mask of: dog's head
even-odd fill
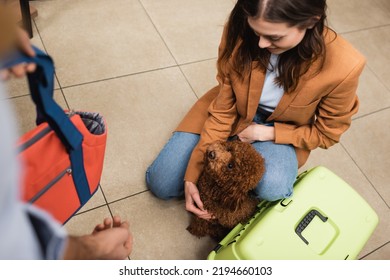
[[[226,141],[228,142],[219,141],[212,143],[207,149],[205,156],[205,163],[204,172],[216,182],[216,186],[222,189],[226,194],[241,193],[247,194],[250,190],[254,189],[264,173],[264,160],[260,154],[253,148],[251,144],[236,140],[234,141]]]

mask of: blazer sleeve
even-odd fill
[[[296,147],[308,150],[312,150],[318,147],[327,148],[339,142],[341,135],[350,127],[353,115],[357,113],[359,106],[359,100],[356,94],[359,78],[365,64],[365,58],[363,57],[351,70],[339,84],[328,94],[322,98],[318,106],[313,124],[298,126],[293,124],[281,123],[275,122],[275,142],[282,144],[291,144]]]
[[[225,69],[226,73],[221,73],[219,69],[216,78],[219,85],[219,91],[217,96],[211,103],[208,109],[208,117],[204,124],[203,128],[200,135],[200,139],[197,145],[194,149],[191,155],[184,179],[186,181],[196,183],[203,169],[204,163],[204,155],[209,144],[218,140],[227,140],[231,133],[233,125],[237,118],[236,101],[230,80],[227,74],[228,70]],[[226,27],[223,33],[221,42],[219,48],[219,55],[220,55],[225,43]]]

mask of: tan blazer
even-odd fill
[[[305,163],[311,150],[320,147],[326,149],[338,142],[341,136],[349,127],[351,123],[351,118],[358,110],[359,102],[356,93],[359,77],[365,65],[365,59],[361,54],[339,35],[335,36],[330,30],[325,37],[326,43],[326,58],[323,68],[320,73],[314,75],[319,63],[314,63],[306,74],[302,76],[296,90],[291,93],[285,93],[277,107],[267,121],[275,121],[275,143],[282,144],[292,144],[295,148],[299,166]],[[185,176],[185,180],[196,183],[203,168],[203,156],[208,145],[215,140],[225,140],[230,136],[236,135],[250,125],[254,117],[260,98],[265,77],[265,73],[257,68],[254,61],[252,71],[241,81],[233,71],[229,71],[229,79],[221,80],[220,72],[216,75],[219,85],[213,88],[197,101],[175,130],[200,134],[200,141],[193,151]],[[223,34],[220,47],[224,44],[226,38]]]

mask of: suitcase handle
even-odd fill
[[[306,245],[310,244],[309,243],[303,236],[302,233],[305,229],[311,222],[314,218],[316,216],[317,216],[325,223],[328,219],[328,218],[324,216],[318,211],[313,209],[305,216],[297,226],[295,230],[296,234],[303,240]]]

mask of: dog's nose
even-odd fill
[[[216,153],[215,155],[215,151],[209,151],[208,154],[209,159],[213,160],[214,158],[215,160]]]

